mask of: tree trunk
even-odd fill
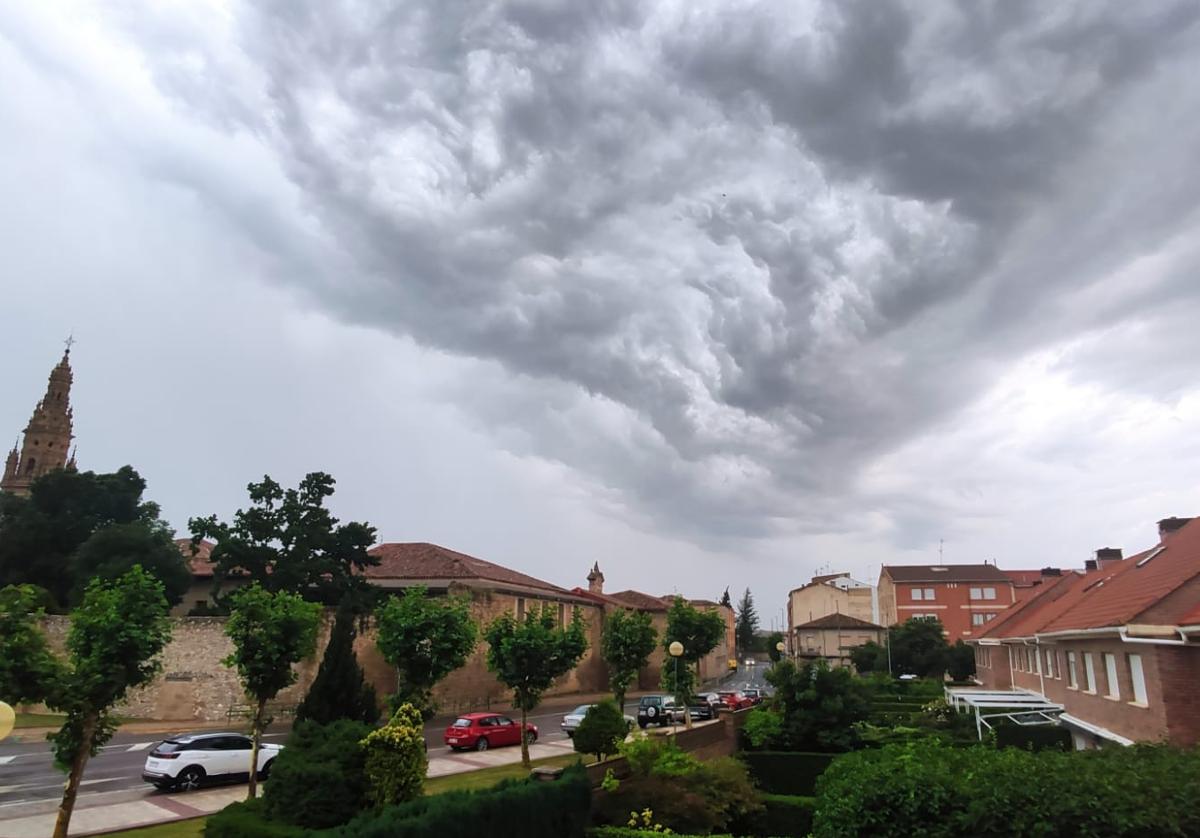
[[[614,689],[614,698],[618,708],[624,716],[624,710],[625,688],[622,687]]]
[[[526,725],[527,713],[526,709],[522,705],[521,712],[521,747],[522,763],[525,769],[530,770],[532,767],[529,752],[528,740],[526,730]]]
[[[263,715],[264,717],[266,699],[259,699],[252,725],[252,745],[247,799],[251,800],[256,797],[257,787],[257,765],[261,742]]]
[[[73,756],[67,782],[57,816],[52,838],[67,838],[69,825],[85,766],[89,758],[98,720],[95,715],[89,715],[84,720],[81,732],[81,738],[76,752]]]
[[[693,725],[690,710],[690,706],[692,695],[687,695],[684,700],[685,728],[687,730],[691,730]],[[694,683],[698,683],[698,663],[697,666],[697,671]],[[685,663],[685,668],[690,667],[690,664]]]

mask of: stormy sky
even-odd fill
[[[375,523],[383,540],[435,541],[571,587],[599,560],[608,586],[709,597],[751,586],[768,625],[789,590],[827,566],[874,582],[881,563],[997,560],[1001,567],[1077,566],[1098,546],[1146,547],[1158,517],[1200,513],[1200,236],[1200,4],[1181,2],[721,2],[524,0],[294,3],[61,2],[0,7],[0,312],[0,427],[17,436],[73,329],[79,461],[87,469],[135,465],[180,531],[190,515],[233,512],[262,473],[291,484],[312,469],[336,475],[338,514]]]

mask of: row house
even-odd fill
[[[1062,708],[1058,719],[1071,730],[1077,748],[1160,740],[1187,747],[1200,741],[1200,519],[1168,518],[1158,522],[1159,541],[1149,549],[1127,558],[1116,548],[1099,549],[1083,570],[1047,574],[1037,590],[969,641],[976,648],[977,680],[987,690],[1016,691]]]
[[[832,615],[845,615],[867,623],[877,624],[880,620],[875,586],[853,579],[848,572],[813,576],[810,582],[788,592],[786,613],[788,641],[794,653],[796,631],[799,626]]]

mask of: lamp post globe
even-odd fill
[[[673,641],[668,648],[670,655],[676,658],[680,657],[684,651],[682,643],[678,641]]]

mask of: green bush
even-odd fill
[[[204,834],[205,838],[304,838],[311,833],[302,828],[267,820],[264,813],[264,798],[231,804],[205,819]]]
[[[460,791],[419,798],[405,803],[366,813],[330,834],[342,838],[476,838],[483,835],[493,838],[583,838],[589,821],[590,785],[581,766],[572,766],[556,781],[520,781],[503,783],[493,788],[474,792]]]
[[[770,794],[807,796],[813,794],[817,780],[837,755],[825,753],[797,752],[744,752],[739,757],[746,764],[757,787]]]
[[[766,739],[762,744],[775,750],[814,751],[844,751],[857,745],[853,724],[867,719],[870,714],[871,689],[864,680],[855,677],[845,668],[830,669],[823,661],[798,667],[790,660],[784,660],[772,667],[764,677],[775,689],[767,711],[779,714],[778,734]],[[764,731],[774,727],[774,721],[769,725],[756,722]]]
[[[310,721],[298,722],[272,765],[270,781],[264,786],[263,809],[266,816],[277,822],[312,828],[325,828],[347,822],[362,809],[365,794],[364,755],[358,743],[371,729],[365,723],[341,720],[326,726]]]
[[[984,746],[953,748],[929,740],[843,755],[818,779],[814,834],[819,838],[866,835],[886,837],[918,834],[933,837],[1029,835],[1110,838],[1200,835],[1200,751],[1182,751],[1164,746],[1143,746],[1082,752],[1028,751],[1015,748],[995,749]]]
[[[663,832],[625,827],[611,826],[604,826],[591,829],[587,834],[588,838],[661,838],[664,834]],[[696,835],[685,835],[672,832],[673,838],[701,838]],[[728,834],[704,836],[706,838],[733,838]]]
[[[296,720],[310,720],[324,725],[339,719],[349,719],[374,725],[379,717],[378,699],[374,687],[366,682],[353,647],[358,616],[351,600],[347,598],[337,609],[330,637],[313,683],[296,711]]]
[[[578,753],[594,754],[598,761],[603,761],[604,757],[618,752],[618,747],[628,733],[628,726],[624,715],[613,700],[607,699],[590,707],[575,732],[573,738],[573,747]]]
[[[364,764],[367,797],[378,807],[411,801],[421,795],[427,768],[427,756],[425,748],[422,712],[407,702],[399,707],[387,725],[369,733],[360,743],[365,755]]]
[[[626,823],[630,812],[653,811],[655,820],[674,831],[706,833],[727,828],[728,823],[754,815],[761,809],[758,793],[743,762],[727,757],[704,762],[681,750],[670,740],[640,737],[622,746],[622,751],[630,764],[631,776],[621,781],[618,788],[597,799],[596,816],[600,823],[622,825]]]

